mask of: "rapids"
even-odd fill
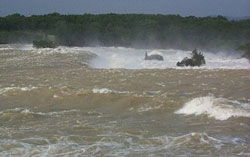
[[[185,56],[189,56],[192,52],[177,50],[148,50],[127,48],[103,47],[59,47],[55,49],[36,49],[29,45],[0,45],[0,156],[147,156],[250,156],[250,138],[249,134],[250,126],[250,90],[249,85],[250,79],[249,62],[236,55],[224,55],[227,53],[218,53],[204,52],[208,64],[197,68],[184,67],[179,69],[174,65]],[[150,54],[162,54],[165,61],[143,61],[145,50]]]

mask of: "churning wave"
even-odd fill
[[[250,104],[248,103],[242,103],[238,101],[234,100],[230,100],[223,98],[217,98],[213,96],[208,96],[204,97],[201,97],[195,98],[188,102],[180,109],[175,112],[176,114],[193,115],[208,115],[208,117],[212,117],[218,120],[226,120],[232,117],[250,117]]]
[[[172,49],[166,50],[161,49],[157,50],[138,49],[118,47],[85,47],[84,50],[89,51],[96,54],[98,56],[90,62],[93,68],[110,69],[122,68],[123,69],[155,69],[178,68],[184,68],[182,67],[176,67],[176,63],[186,57],[190,57],[192,52],[191,51],[175,50]],[[192,68],[210,69],[250,69],[250,64],[248,60],[244,58],[240,58],[240,55],[228,55],[225,53],[218,53],[214,54],[214,53],[205,52],[204,54],[206,61],[206,65],[199,67],[194,67]],[[148,52],[148,55],[154,54],[158,54],[164,56],[164,61],[148,60],[144,60],[145,52]],[[184,67],[186,68],[190,68],[192,67]]]
[[[147,138],[140,135],[134,135],[123,132],[119,132],[117,133],[112,133],[112,135],[102,135],[96,138],[97,141],[93,143],[84,142],[85,137],[81,137],[76,135],[66,136],[54,136],[52,140],[39,136],[15,140],[9,139],[0,139],[0,147],[9,147],[9,151],[8,150],[2,151],[2,155],[7,156],[11,155],[22,156],[30,156],[34,155],[41,156],[105,156],[145,156],[145,154],[149,154],[153,156],[157,155],[164,156],[168,155],[171,156],[185,156],[188,154],[192,154],[196,152],[202,152],[206,154],[211,154],[211,150],[215,155],[222,150],[226,153],[232,151],[234,151],[239,154],[243,154],[247,152],[247,148],[244,142],[238,143],[233,143],[225,141],[209,136],[205,133],[201,133],[195,132],[175,137],[168,136],[152,137]],[[231,151],[231,144],[233,149]],[[237,150],[237,145],[239,145]]]
[[[245,58],[241,58],[240,55],[235,52],[235,54],[224,52],[215,53],[209,52],[203,52],[206,60],[206,65],[199,67],[177,67],[176,63],[186,57],[191,57],[191,51],[187,51],[170,49],[139,49],[119,47],[69,47],[61,46],[57,48],[53,49],[49,48],[37,49],[29,45],[8,45],[0,49],[0,50],[11,49],[26,50],[41,54],[49,54],[53,53],[68,54],[83,54],[87,56],[93,56],[88,63],[92,68],[105,69],[163,69],[170,68],[181,69],[185,68],[200,69],[250,69],[250,62]],[[164,57],[164,61],[148,60],[144,60],[145,52],[149,54],[147,55],[158,54]]]

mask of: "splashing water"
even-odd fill
[[[119,48],[111,47],[88,47],[86,48],[82,48],[88,51],[92,52],[98,55],[91,63],[91,66],[95,68],[113,69],[117,68],[132,69],[154,69],[177,68],[184,68],[182,67],[176,67],[176,63],[186,57],[191,57],[191,51],[175,50],[169,49],[171,50],[153,50],[139,49],[125,48],[117,47]],[[199,67],[194,67],[192,68],[212,69],[250,69],[250,64],[248,60],[244,58],[239,58],[239,56],[229,56],[224,53],[218,53],[216,54],[208,52],[204,54],[206,61],[206,65]],[[164,61],[151,60],[144,60],[145,52],[148,52],[148,55],[157,54],[163,56]],[[190,68],[192,67],[184,67],[186,68]]]
[[[237,101],[230,100],[223,98],[216,98],[212,96],[209,96],[205,97],[201,97],[195,98],[184,105],[185,106],[174,113],[181,114],[190,115],[194,114],[195,115],[200,115],[205,114],[218,120],[226,120],[232,117],[250,117],[250,104],[244,104]]]

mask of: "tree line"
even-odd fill
[[[195,16],[183,17],[178,15],[142,14],[103,14],[95,15],[91,14],[77,15],[61,15],[57,13],[52,14],[25,16],[19,14],[15,14],[3,17],[0,17],[0,43],[12,43],[21,42],[30,43],[34,40],[49,39],[61,45],[72,46],[116,46],[154,48],[169,48],[188,49],[190,50],[196,48],[207,50],[226,50],[235,49],[241,45],[250,42],[250,19],[237,21],[232,21],[222,16],[212,17],[193,17]]]

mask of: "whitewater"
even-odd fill
[[[38,49],[32,47],[32,45],[10,44],[0,46],[0,156],[80,156],[240,156],[244,157],[250,155],[250,139],[249,135],[250,125],[250,69],[250,64],[248,60],[240,57],[240,54],[225,52],[203,52],[207,64],[199,67],[177,67],[176,63],[184,58],[192,56],[190,51],[167,49],[139,49],[119,47],[65,47]],[[143,60],[146,51],[149,55],[158,54],[164,56],[164,61]]]
[[[118,47],[117,48],[113,47],[98,47],[94,48],[90,47],[88,48],[83,48],[84,50],[92,52],[98,56],[91,62],[91,66],[95,68],[114,69],[118,68],[131,69],[156,69],[177,68],[181,68],[176,66],[176,63],[186,57],[191,57],[192,51],[187,51],[170,49],[166,50],[160,49],[138,49]],[[207,69],[250,69],[250,62],[245,58],[241,58],[239,54],[228,54],[225,52],[219,52],[215,53],[209,52],[203,52],[206,60],[206,65],[199,67],[198,68]],[[158,54],[164,57],[164,61],[144,60],[144,58],[146,51],[150,55],[154,54]],[[197,67],[191,67],[193,68],[197,68]],[[192,68],[190,67],[186,67],[187,68]]]
[[[202,52],[206,60],[206,64],[199,67],[177,67],[176,63],[182,60],[183,58],[192,56],[192,51],[188,51],[173,49],[139,49],[120,47],[60,47],[53,49],[48,48],[42,49],[37,49],[32,47],[32,45],[22,45],[20,49],[27,50],[35,50],[39,53],[84,53],[88,52],[92,53],[96,55],[89,63],[91,67],[95,68],[104,69],[164,69],[168,68],[183,69],[183,68],[190,69],[250,69],[250,63],[248,59],[240,57],[242,54],[238,52],[221,52],[223,51],[215,52]],[[164,61],[149,60],[144,60],[145,55],[146,51],[150,55],[157,54],[163,56]]]

